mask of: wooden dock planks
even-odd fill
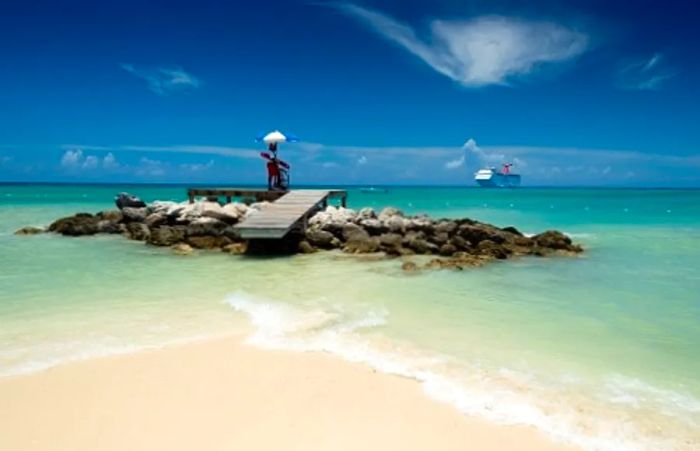
[[[295,225],[301,221],[304,228],[309,214],[325,204],[330,195],[336,196],[340,195],[345,196],[344,192],[321,190],[293,190],[266,206],[263,210],[253,213],[235,227],[243,239],[279,239],[284,237]]]

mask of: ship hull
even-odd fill
[[[494,188],[510,188],[519,187],[521,182],[521,177],[517,174],[499,174],[497,173],[488,178],[477,178],[476,181],[481,187]]]

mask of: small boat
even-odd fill
[[[385,194],[389,192],[388,189],[384,188],[368,187],[364,187],[366,188],[362,188],[359,190],[363,193],[372,194]]]

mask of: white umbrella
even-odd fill
[[[255,140],[262,141],[266,144],[286,142],[295,142],[299,139],[290,135],[285,135],[278,130],[273,131],[267,134],[262,137],[259,137]]]

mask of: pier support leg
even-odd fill
[[[231,203],[232,199],[232,197],[230,196],[226,196],[226,202],[227,204]]]

